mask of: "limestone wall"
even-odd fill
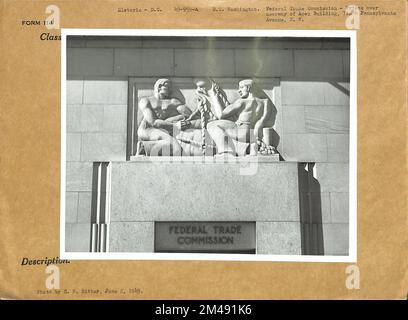
[[[90,218],[90,207],[92,191],[92,161],[126,160],[126,137],[128,90],[128,77],[202,77],[206,76],[240,78],[254,77],[265,78],[280,78],[281,105],[278,111],[275,129],[279,136],[278,150],[286,161],[307,162],[316,162],[315,171],[318,188],[313,189],[320,199],[321,220],[310,222],[319,224],[323,233],[324,254],[348,254],[348,200],[349,96],[349,46],[346,42],[334,39],[301,40],[297,39],[233,39],[211,40],[189,39],[178,41],[169,39],[125,38],[110,39],[77,37],[68,41],[67,64],[67,140],[66,251],[85,251],[89,250]]]

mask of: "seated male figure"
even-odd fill
[[[235,156],[241,154],[235,149],[235,145],[232,140],[246,143],[250,143],[250,155],[256,155],[257,151],[257,139],[262,139],[262,129],[271,116],[271,107],[262,99],[255,97],[253,93],[253,80],[247,79],[239,82],[238,94],[241,96],[235,102],[223,108],[216,88],[213,84],[211,97],[213,101],[215,115],[218,119],[207,124],[207,129],[217,148],[217,155],[226,154]],[[235,121],[228,120],[235,116],[239,118]]]

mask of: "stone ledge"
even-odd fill
[[[215,164],[224,163],[229,163],[233,164],[238,163],[254,163],[258,162],[261,163],[278,162],[280,161],[279,154],[276,154],[268,156],[251,156],[228,158],[228,159],[206,156],[143,156],[130,156],[130,162],[164,162],[169,163],[173,162],[178,163],[197,163],[208,164],[217,163]]]

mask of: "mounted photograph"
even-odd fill
[[[62,29],[61,76],[61,257],[72,259],[227,260],[258,261],[302,261],[343,262],[356,260],[357,163],[356,40],[353,31],[205,30],[132,30]]]

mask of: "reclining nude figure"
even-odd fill
[[[177,99],[171,96],[171,84],[169,79],[158,79],[154,85],[154,92],[152,96],[141,98],[139,102],[139,107],[143,116],[137,131],[139,141],[136,154],[141,154],[144,144],[140,141],[151,141],[151,148],[148,153],[151,155],[173,155],[178,156],[182,154],[182,147],[174,136],[175,133],[190,128],[199,127],[199,120],[187,120],[191,114],[191,110]]]
[[[257,155],[257,149],[258,141],[262,140],[262,130],[266,123],[270,121],[271,113],[271,106],[263,100],[258,98],[253,95],[253,88],[254,82],[250,78],[239,82],[238,94],[241,96],[236,101],[224,108],[220,100],[218,92],[218,86],[213,83],[210,93],[214,109],[214,113],[217,119],[208,123],[207,130],[216,145],[217,151],[217,155],[230,155],[234,156],[241,155],[235,148],[233,140],[245,143],[249,143],[250,147],[249,155]],[[239,118],[235,121],[228,120],[235,117]]]

